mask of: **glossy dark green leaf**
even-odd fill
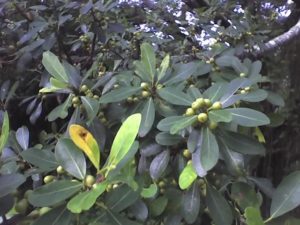
[[[157,125],[157,127],[160,131],[164,131],[169,132],[171,128],[178,120],[185,119],[185,117],[181,116],[171,116],[166,118],[165,118],[160,121]]]
[[[63,66],[60,62],[57,56],[52,53],[53,52],[48,51],[46,52],[44,52],[43,55],[42,63],[46,69],[49,73],[51,75],[56,79],[66,83],[69,81],[68,76]]]
[[[141,200],[137,200],[131,207],[130,205],[129,212],[133,214],[136,219],[140,221],[145,221],[148,217],[149,212],[148,209],[147,205]]]
[[[237,78],[233,80],[227,85],[227,86],[226,90],[225,90],[223,95],[220,100],[222,104],[223,107],[225,108],[233,104],[238,99],[234,99],[236,98],[236,95],[235,95],[239,89],[244,87],[248,85],[250,81],[248,79],[242,78]],[[233,97],[234,101],[232,99]]]
[[[182,201],[182,210],[183,216],[185,220],[188,224],[193,224],[196,220],[199,214],[200,208],[200,189],[198,184],[196,183],[194,183],[191,187],[184,195]]]
[[[166,169],[168,165],[170,158],[170,151],[168,150],[164,150],[164,151],[157,155],[152,161],[150,165],[150,177],[151,175],[152,179],[156,179],[160,178],[163,173]]]
[[[270,179],[265,178],[253,177],[248,177],[248,179],[254,182],[259,189],[261,191],[267,196],[270,198],[272,198],[275,188],[274,188],[272,183]]]
[[[273,195],[271,206],[270,214],[271,214],[270,218],[275,218],[280,216],[292,210],[300,205],[300,171],[295,171],[284,178],[276,189]]]
[[[25,126],[23,126],[19,128],[18,129],[16,132],[16,138],[19,144],[22,148],[24,150],[26,150],[28,148],[29,144],[29,131],[27,127]]]
[[[246,209],[244,215],[246,219],[246,224],[249,225],[263,225],[265,224],[263,220],[259,209],[255,207],[249,207],[247,208]]]
[[[155,143],[151,143],[153,144],[150,144],[140,149],[141,156],[142,155],[146,157],[150,157],[149,156],[155,155],[162,151],[162,146],[159,145]]]
[[[231,208],[225,198],[215,189],[209,185],[207,187],[206,203],[209,211],[209,213],[215,224],[216,225],[232,225],[233,219],[232,209]]]
[[[197,129],[192,129],[192,131],[190,133],[189,138],[188,136],[187,146],[190,152],[192,153],[196,151],[197,147],[199,147],[199,144],[200,146],[202,142],[201,138],[200,133]]]
[[[4,215],[10,211],[14,205],[14,196],[11,194],[10,194],[0,197],[0,216]]]
[[[254,155],[265,155],[265,149],[263,145],[253,138],[250,137],[242,134],[228,131],[227,131],[223,133],[222,132],[223,140],[226,144],[232,150],[243,154]]]
[[[182,64],[178,64],[174,65],[174,74],[172,79],[166,82],[168,85],[184,81],[185,80],[192,76],[192,75],[197,73],[197,69],[199,68],[199,63],[197,62],[188,62],[190,63]]]
[[[262,62],[257,60],[258,61],[253,62],[251,65],[249,73],[249,77],[254,77],[258,75],[259,75],[260,72],[262,68]]]
[[[124,100],[138,92],[141,88],[139,87],[122,87],[118,88],[109,92],[101,97],[100,99],[100,103],[104,103],[102,104],[109,103],[118,102]]]
[[[58,118],[65,119],[68,115],[68,110],[69,108],[72,104],[72,97],[70,94],[63,104],[60,105],[55,108],[49,113],[47,117],[49,122],[56,120]]]
[[[232,151],[226,143],[224,143],[224,141],[220,139],[219,144],[221,154],[225,162],[225,164],[228,170],[231,174],[235,176],[239,176],[243,175],[244,171],[244,158],[242,154]]]
[[[154,104],[152,98],[149,98],[145,104],[143,109],[141,113],[142,115],[142,120],[139,131],[139,136],[142,137],[146,136],[149,131],[151,130],[154,120],[155,116],[155,109]]]
[[[41,169],[48,171],[50,171],[54,169],[58,166],[58,164],[53,153],[49,150],[44,150],[33,148],[31,148],[27,150],[22,152],[21,154],[22,158],[28,162],[29,163]]]
[[[198,88],[191,86],[193,87],[189,87],[187,91],[187,92],[190,96],[191,98],[196,100],[198,98],[202,97],[202,95]]]
[[[179,187],[183,190],[184,190],[190,187],[195,180],[196,180],[197,176],[197,175],[194,168],[193,167],[192,163],[189,164],[188,163],[181,173],[179,177],[179,182],[178,180]]]
[[[268,95],[268,92],[264,91],[266,90],[259,89],[258,90],[250,91],[250,93],[246,94],[244,94],[241,98],[241,100],[249,102],[258,102],[262,101],[266,99]]]
[[[227,122],[225,123],[231,122],[232,118],[232,117],[231,113],[225,110],[212,110],[210,111],[209,111],[208,115],[210,120],[214,121],[215,122]]]
[[[168,198],[165,197],[165,196],[161,196],[153,200],[150,204],[150,211],[151,215],[155,216],[154,217],[158,216],[162,214],[166,208],[168,203]]]
[[[87,115],[88,123],[90,123],[96,116],[99,110],[99,106],[100,106],[99,102],[95,99],[87,97],[81,96],[81,100]]]
[[[274,105],[283,107],[285,104],[284,100],[279,94],[269,91],[268,90],[268,94],[267,99],[270,103]]]
[[[191,97],[188,95],[179,90],[174,88],[175,87],[166,87],[159,90],[158,89],[158,94],[161,98],[170,103],[174,105],[190,106],[191,105],[193,101]]]
[[[239,125],[247,127],[253,127],[265,125],[269,124],[270,122],[269,118],[264,114],[258,111],[252,109],[246,108],[230,108],[228,109],[224,109],[226,110],[232,114],[233,122],[237,123]]]
[[[215,166],[218,161],[219,157],[219,147],[217,142],[215,136],[208,127],[204,127],[201,131],[202,138],[201,153],[200,157],[201,163],[204,169],[207,171],[211,169]]]
[[[107,182],[103,182],[101,183],[95,185],[97,186],[93,186],[91,190],[79,193],[75,196],[68,202],[67,207],[72,213],[80,213],[83,211],[89,210],[95,203],[97,199],[105,190],[107,186]]]
[[[227,84],[225,83],[217,82],[207,89],[203,94],[206,98],[208,98],[213,102],[217,101],[222,97],[226,90],[227,86]]]
[[[162,132],[158,133],[155,137],[156,142],[161,145],[166,146],[176,145],[177,144],[183,140],[183,138],[181,136],[177,135],[172,135],[167,132]]]
[[[6,174],[0,176],[0,197],[6,196],[8,194],[12,192],[22,184],[26,181],[26,179],[23,175],[19,174]]]
[[[139,196],[139,192],[133,190],[133,189],[126,185],[122,185],[122,186],[108,193],[106,197],[106,201],[105,202],[109,209],[113,211],[114,212],[119,212],[127,208],[133,204],[138,198]]]
[[[153,81],[156,74],[156,60],[154,50],[152,46],[148,43],[143,43],[141,46],[141,61],[144,65],[147,73],[150,78],[151,81]]]
[[[174,123],[171,127],[170,132],[171,134],[175,134],[182,130],[183,129],[188,127],[193,124],[197,121],[197,116],[191,116],[187,117],[183,117],[179,120]]]
[[[246,183],[240,182],[236,182],[231,185],[231,196],[234,201],[244,210],[246,210],[247,207],[253,207],[259,209],[260,205],[259,199],[254,187],[253,187]]]
[[[142,224],[132,220],[130,220],[126,217],[122,216],[119,214],[110,210],[111,209],[107,209],[107,214],[108,220],[106,224],[113,225],[142,225]]]
[[[65,205],[62,205],[51,210],[45,214],[40,217],[31,224],[34,225],[42,225],[40,224],[47,225],[68,225],[71,223],[72,217],[72,213],[68,211],[68,210]]]
[[[4,101],[6,98],[7,94],[9,90],[10,84],[11,81],[9,80],[7,80],[3,82],[0,88],[0,101],[3,102],[4,102]]]
[[[134,72],[141,78],[141,80],[145,81],[152,82],[150,75],[148,75],[146,67],[143,63],[144,62],[138,61],[134,61],[133,63],[135,68]]]
[[[55,156],[58,163],[71,175],[81,180],[83,180],[86,174],[86,161],[83,153],[82,150],[77,147],[72,140],[65,138],[61,138],[63,139],[59,139],[55,147]]]
[[[51,206],[55,205],[65,200],[73,195],[79,191],[82,187],[82,183],[76,181],[62,180],[60,181],[55,181],[50,183],[43,186],[41,186],[36,189],[30,194],[28,199],[30,203],[34,206],[38,207]]]
[[[9,129],[10,129],[8,113],[5,111],[3,119],[2,126],[0,134],[0,153],[1,153],[6,144],[8,140],[9,134]]]

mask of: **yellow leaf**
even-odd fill
[[[257,136],[259,142],[262,143],[266,143],[264,136],[260,129],[261,128],[256,127],[255,130],[254,135]]]
[[[97,142],[92,135],[88,130],[81,126],[76,124],[72,124],[69,129],[69,133],[72,140],[78,148],[79,147],[84,152],[95,167],[99,172],[100,157],[100,153],[99,148]]]

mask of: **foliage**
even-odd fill
[[[6,54],[8,60],[14,56],[13,67],[5,64],[5,69],[12,69],[16,75],[13,86],[9,80],[1,80],[0,99],[4,109],[0,111],[2,128],[0,139],[0,214],[5,221],[17,219],[18,224],[58,224],[62,225],[75,224],[138,224],[206,224],[225,225],[238,224],[259,225],[271,222],[299,206],[300,175],[297,170],[283,179],[276,189],[268,179],[255,176],[256,166],[262,156],[266,155],[264,131],[266,126],[275,127],[283,120],[278,113],[284,106],[283,98],[269,89],[272,82],[262,70],[262,61],[245,56],[240,53],[251,52],[267,38],[269,33],[265,28],[271,20],[268,10],[254,18],[249,15],[248,9],[235,13],[242,6],[236,1],[217,1],[213,4],[185,12],[193,15],[190,20],[176,13],[185,11],[179,1],[162,1],[153,5],[113,1],[35,1],[0,1],[0,14],[4,16],[14,15],[0,23],[5,32],[1,42],[6,44],[1,50]],[[22,97],[18,104],[18,109],[27,115],[26,122],[16,123],[15,115],[11,114],[10,105],[18,94]],[[224,22],[222,10],[226,11],[231,21],[231,25],[211,24],[219,15]],[[271,204],[266,213],[259,209],[269,200]],[[270,18],[253,26],[260,16]],[[17,89],[22,79],[31,81],[22,83],[22,90]],[[16,41],[8,36],[17,37]]]

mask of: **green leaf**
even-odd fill
[[[150,203],[150,212],[154,217],[157,216],[161,215],[163,213],[167,206],[168,202],[168,198],[165,197],[165,196],[161,196],[157,198]]]
[[[170,151],[168,150],[164,150],[164,151],[157,155],[152,161],[150,165],[150,175],[152,179],[156,179],[160,178],[163,173],[166,169],[169,163],[170,157]]]
[[[193,61],[195,62],[190,62],[185,64],[181,63],[174,65],[174,71],[173,78],[164,83],[168,85],[169,85],[181,82],[186,80],[198,71],[200,65],[202,65],[197,62]]]
[[[232,210],[224,197],[215,189],[209,185],[207,185],[207,190],[206,201],[209,212],[209,213],[215,224],[216,225],[231,225],[233,221],[233,217]]]
[[[235,176],[239,176],[243,175],[244,171],[244,156],[239,153],[233,151],[227,146],[221,138],[219,144],[221,152],[227,168],[230,173]]]
[[[57,161],[68,173],[77,178],[81,180],[83,180],[86,174],[86,161],[83,153],[70,139],[64,138],[60,138],[62,139],[59,139],[55,147],[55,156],[57,160]]]
[[[58,166],[58,164],[55,159],[55,157],[52,151],[48,150],[43,150],[34,148],[30,148],[25,151],[21,152],[21,155],[24,160],[29,163],[43,170],[50,171],[54,169]]]
[[[50,211],[45,214],[41,216],[36,220],[31,224],[33,225],[42,225],[40,224],[47,225],[68,225],[71,223],[72,217],[72,213],[68,211],[64,204],[61,206],[60,206],[50,210]]]
[[[264,222],[261,216],[261,214],[258,208],[253,207],[250,207],[246,208],[244,215],[246,219],[246,224],[249,225],[264,225]]]
[[[100,105],[98,101],[95,99],[82,96],[81,95],[81,100],[87,114],[87,119],[88,119],[87,123],[90,123],[96,116],[99,110]]]
[[[158,90],[158,94],[161,98],[170,103],[174,105],[190,106],[191,105],[193,101],[190,96],[177,89],[176,89],[173,87],[166,87]]]
[[[29,201],[32,205],[37,207],[52,206],[63,201],[79,191],[82,187],[82,183],[74,181],[64,180],[60,180],[62,181],[55,181],[40,187],[36,189],[30,194],[28,199]]]
[[[46,69],[49,73],[51,75],[58,80],[67,83],[69,82],[68,76],[63,66],[60,62],[57,56],[52,53],[53,52],[47,51],[43,53],[43,56],[42,63]]]
[[[156,62],[155,53],[153,47],[148,43],[143,43],[141,46],[141,60],[144,65],[145,65],[146,71],[148,75],[151,79],[149,80],[153,81],[155,76],[156,68]]]
[[[268,94],[265,90],[259,89],[258,90],[250,91],[250,93],[242,95],[241,100],[249,102],[259,102],[265,100],[267,98]]]
[[[85,211],[90,209],[95,203],[98,197],[106,190],[107,184],[106,182],[103,182],[98,184],[90,190],[85,192],[81,192],[75,196],[68,202],[67,207],[72,213],[80,213],[85,210]]]
[[[219,157],[219,147],[214,134],[212,133],[208,127],[204,127],[201,131],[202,139],[201,152],[200,157],[201,163],[204,169],[207,171],[211,169],[215,166],[218,161]]]
[[[157,125],[157,127],[160,131],[164,131],[169,132],[171,128],[177,121],[182,119],[186,117],[180,116],[171,116],[166,118],[165,118],[160,121]]]
[[[197,116],[192,116],[190,117],[183,117],[179,120],[173,124],[170,130],[171,135],[172,134],[175,134],[179,132],[181,130],[191,125],[197,121]]]
[[[267,99],[270,103],[274,105],[283,107],[285,104],[284,99],[279,94],[269,91],[268,90],[268,94]]]
[[[8,194],[12,192],[22,184],[26,181],[26,179],[23,175],[19,174],[6,174],[0,176],[0,197],[6,196]]]
[[[142,224],[132,220],[130,220],[126,217],[122,216],[118,213],[116,213],[112,211],[109,209],[105,210],[107,211],[106,216],[107,214],[107,221],[103,221],[105,222],[107,222],[103,224],[116,225],[142,225]],[[100,223],[99,225],[101,225]]]
[[[112,165],[116,165],[125,157],[127,153],[130,149],[138,133],[141,121],[141,114],[134,114],[130,116],[123,122],[123,123],[116,135],[111,148],[110,154],[107,161],[108,167]]]
[[[243,210],[247,210],[247,207],[251,207],[259,209],[260,205],[260,200],[259,202],[258,196],[254,188],[248,184],[246,183],[240,182],[236,182],[231,185],[231,197]]]
[[[183,190],[184,190],[190,187],[192,183],[196,180],[197,176],[197,175],[194,169],[192,164],[190,163],[189,165],[188,163],[181,173],[179,177],[179,187]]]
[[[209,111],[208,115],[210,120],[214,121],[215,122],[225,122],[227,123],[232,121],[232,117],[231,113],[225,110],[213,110]]]
[[[9,128],[10,130],[9,125],[10,127],[9,122],[9,120],[8,113],[5,111],[3,119],[2,127],[0,131],[0,155],[7,142],[9,135]]]
[[[208,98],[213,102],[217,101],[222,97],[226,90],[227,86],[227,84],[225,83],[215,83],[204,92],[203,95]]]
[[[264,114],[258,111],[252,109],[246,108],[230,108],[225,110],[231,113],[233,118],[233,120],[231,120],[239,125],[247,127],[253,127],[265,125],[269,124],[270,122],[269,118]]]
[[[182,208],[183,216],[185,220],[188,224],[193,224],[196,220],[199,214],[200,208],[200,192],[201,192],[198,184],[195,182],[191,188],[187,191],[183,197],[182,202]]]
[[[51,122],[57,119],[58,118],[65,119],[68,115],[68,110],[69,108],[72,104],[72,97],[70,94],[63,104],[60,105],[55,108],[49,113],[47,117],[49,122]]]
[[[139,136],[142,137],[146,136],[151,129],[155,118],[155,109],[154,105],[153,100],[152,98],[149,98],[145,104],[143,109],[141,113],[142,115],[142,120],[141,125],[139,131]]]
[[[133,95],[141,89],[140,87],[122,87],[118,88],[109,92],[101,97],[99,102],[105,104],[105,103],[109,103],[118,102],[128,98],[129,97]]]
[[[144,198],[151,198],[155,196],[158,191],[158,188],[155,182],[154,184],[152,184],[147,188],[143,188],[141,192],[141,196]]]
[[[166,146],[167,146],[175,145],[179,143],[184,139],[181,136],[177,135],[172,135],[167,132],[161,132],[157,134],[155,138],[156,142],[161,145]]]
[[[64,89],[68,87],[68,84],[52,77],[50,77],[50,81],[51,87],[59,89]]]
[[[157,80],[158,83],[161,79],[163,79],[169,66],[170,62],[170,56],[168,53],[164,58],[161,63],[159,72]]]
[[[275,218],[280,216],[292,210],[300,205],[300,171],[295,171],[283,179],[282,181],[276,189],[273,195],[270,212],[271,216],[270,218]]]
[[[134,72],[141,78],[141,80],[149,82],[152,82],[150,75],[147,74],[146,70],[146,66],[140,61],[134,61],[133,64],[135,68]]]
[[[135,191],[131,188],[126,185],[122,185],[122,186],[116,189],[115,189],[107,194],[105,204],[106,202],[107,207],[114,212],[119,212],[127,208],[133,204],[138,198],[139,196],[139,192]]]
[[[224,138],[222,139],[227,146],[232,150],[243,154],[254,155],[265,155],[265,149],[263,145],[253,138],[247,136],[242,134],[228,131],[226,131],[221,134]]]

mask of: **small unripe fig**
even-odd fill
[[[138,102],[139,100],[139,98],[138,97],[134,97],[133,100],[133,102]]]
[[[87,85],[82,85],[80,89],[81,92],[86,92],[88,89]]]
[[[189,149],[184,149],[183,154],[184,157],[188,159],[192,158],[191,157],[191,151],[190,153]]]
[[[221,109],[222,107],[222,103],[219,101],[215,102],[214,102],[211,108],[215,110]]]
[[[196,102],[200,105],[200,108],[206,105],[205,104],[204,98],[197,98]]]
[[[24,198],[27,199],[28,199],[28,196],[34,191],[30,189],[28,190],[24,193]]]
[[[207,121],[208,117],[206,113],[200,113],[198,116],[198,121],[201,123],[205,123]]]
[[[24,199],[20,200],[20,201],[16,203],[15,208],[16,212],[23,214],[26,212],[29,205],[27,200],[25,199]]]
[[[45,184],[47,184],[53,181],[55,177],[52,175],[49,175],[45,176],[43,180]]]
[[[187,108],[186,112],[185,113],[186,116],[193,116],[195,113],[193,109],[194,108]]]
[[[211,100],[209,99],[204,99],[204,102],[206,107],[210,107],[212,104]]]
[[[250,91],[251,89],[251,87],[245,87],[244,90],[246,91]]]
[[[145,90],[149,88],[149,84],[145,82],[142,82],[140,86]]]
[[[113,184],[112,189],[115,189],[119,187],[119,184]]]
[[[94,97],[92,96],[94,96],[92,92],[90,92],[86,94],[87,97],[92,98]]]
[[[241,90],[240,93],[242,94],[246,94],[247,92],[245,90]]]
[[[211,121],[210,121],[209,125],[209,129],[213,130],[217,128],[218,124],[217,122]]]
[[[132,97],[128,97],[127,100],[127,102],[132,103],[133,102],[133,98]]]
[[[63,174],[65,171],[62,166],[58,166],[56,169],[57,173],[59,174]]]
[[[99,100],[100,97],[97,95],[93,95],[93,98],[97,100]]]
[[[87,175],[85,178],[84,182],[87,187],[91,188],[92,186],[95,182],[95,177],[91,175]]]
[[[119,84],[117,84],[113,85],[114,88],[118,88],[119,86]]]
[[[240,77],[245,77],[246,75],[246,74],[242,72],[241,74],[240,72]]]
[[[166,186],[166,183],[164,181],[160,181],[158,184],[159,187],[162,188]]]
[[[142,91],[142,97],[145,98],[149,97],[150,96],[150,92],[146,91]]]
[[[72,103],[75,104],[79,104],[80,102],[80,98],[77,96],[76,96],[72,98]]]
[[[196,110],[200,108],[201,107],[201,103],[200,102],[196,100],[196,101],[193,102],[191,106],[193,110]]]
[[[187,163],[187,165],[192,165],[192,160],[189,160]]]
[[[157,84],[156,89],[158,90],[164,87],[163,86],[162,84],[161,84]]]

